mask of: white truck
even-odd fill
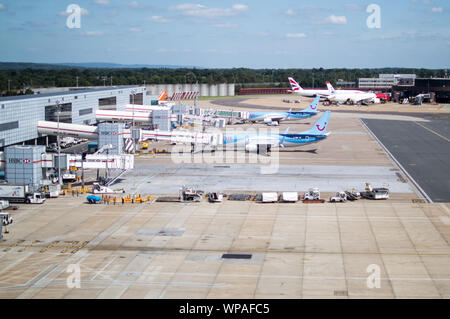
[[[320,192],[318,188],[310,188],[307,193],[306,191],[304,195],[304,200],[319,200],[320,198]]]
[[[331,196],[330,198],[330,202],[346,202],[347,200],[347,194],[344,192],[337,192],[335,196]]]
[[[262,193],[262,202],[265,203],[274,203],[278,201],[278,194],[274,192],[264,192],[266,193]]]
[[[5,200],[0,200],[0,211],[6,209],[10,207],[9,201]]]
[[[64,137],[60,142],[61,149],[62,148],[66,148],[70,147],[75,144],[75,138],[71,137]]]
[[[283,192],[281,198],[283,202],[290,202],[290,203],[294,202],[294,203],[298,201],[298,193],[296,192]]]
[[[368,199],[378,200],[382,200],[389,199],[389,189],[387,188],[374,188],[369,184],[371,183],[366,183],[366,185],[365,192],[361,192],[361,196]]]
[[[118,190],[114,190],[108,187],[100,185],[99,183],[93,183],[93,187],[92,189],[94,194],[116,194],[125,193],[125,190],[123,189]]]
[[[20,185],[4,184],[0,184],[0,200],[6,200],[12,203],[41,204],[45,202],[45,194],[40,192],[31,192],[28,185]]]

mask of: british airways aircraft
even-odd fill
[[[303,89],[292,77],[288,77],[292,90],[288,91],[290,92],[301,96],[308,97],[316,97],[318,96],[325,97],[331,94],[331,92],[327,89]],[[327,86],[328,84],[330,82],[327,82]]]
[[[299,133],[289,133],[289,127],[283,134],[275,134],[261,135],[255,134],[251,135],[247,134],[223,134],[223,145],[231,144],[244,147],[245,151],[250,152],[255,152],[259,153],[263,148],[270,152],[270,147],[287,147],[300,146],[313,143],[316,143],[326,139],[330,133],[326,133],[331,111],[326,111],[310,130]]]
[[[251,112],[249,115],[249,121],[254,122],[262,121],[269,125],[278,125],[279,121],[292,120],[306,118],[314,116],[318,113],[318,106],[320,97],[316,97],[312,102],[306,109],[299,111],[292,111],[292,107],[288,112]]]

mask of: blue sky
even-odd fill
[[[448,0],[378,0],[366,1],[344,0],[302,1],[282,0],[278,1],[254,0],[221,1],[215,0],[156,1],[130,0],[92,0],[50,1],[0,0],[0,44],[0,61],[23,62],[107,62],[127,64],[155,64],[212,67],[291,68],[332,67],[407,67],[446,68],[450,59],[450,6]],[[71,2],[82,7],[81,29],[69,29],[66,25],[66,8]],[[381,7],[381,29],[369,29],[365,21],[370,14],[366,12],[367,6],[373,3]]]

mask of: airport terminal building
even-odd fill
[[[121,110],[127,104],[133,103],[142,105],[147,103],[149,104],[152,97],[146,94],[146,88],[137,86],[129,86],[125,87],[112,87],[99,89],[81,90],[73,90],[64,92],[30,95],[6,97],[0,97],[0,152],[7,146],[21,143],[30,144],[45,144],[45,136],[41,136],[37,130],[37,121],[57,121],[57,105],[59,104],[60,111],[59,115],[59,119],[62,123],[85,124],[87,125],[96,123],[95,112],[99,109]]]

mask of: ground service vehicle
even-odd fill
[[[347,194],[344,192],[337,192],[335,196],[331,196],[330,198],[330,202],[346,202],[347,200]]]
[[[11,203],[19,203],[38,204],[42,204],[45,200],[45,194],[41,192],[31,192],[28,185],[22,185],[2,184],[0,187],[0,200],[7,200]]]

